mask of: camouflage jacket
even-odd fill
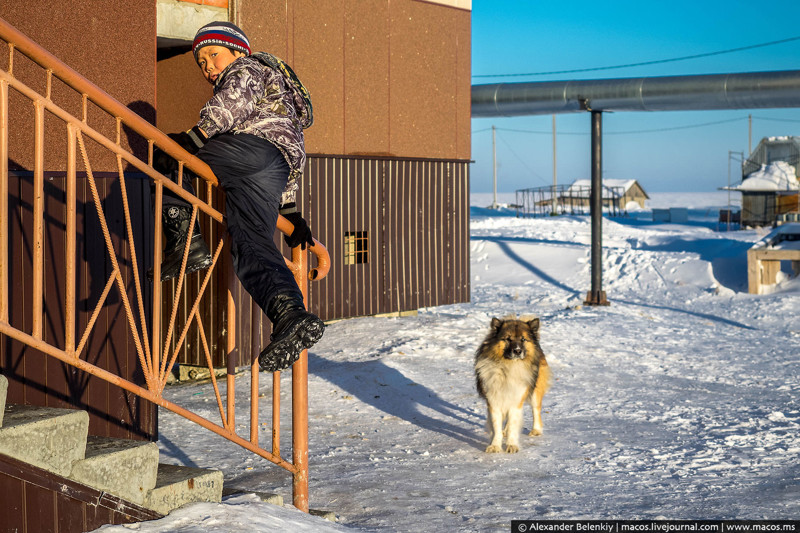
[[[288,182],[281,203],[293,202],[298,185],[297,178],[303,171],[306,159],[304,143],[303,126],[299,117],[304,115],[305,102],[293,93],[280,72],[265,66],[254,57],[241,57],[229,65],[217,79],[214,86],[214,95],[201,110],[198,125],[209,137],[226,132],[251,134],[270,141],[282,152],[291,170]]]

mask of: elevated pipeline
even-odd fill
[[[787,71],[760,72],[707,75],[540,82],[500,83],[473,85],[471,95],[472,118],[556,114],[589,111],[667,111],[777,108],[800,107],[800,70]]]
[[[588,305],[609,305],[602,287],[602,113],[608,111],[678,111],[800,107],[800,70],[788,71],[760,72],[708,75],[559,81],[547,82],[497,83],[472,86],[471,99],[472,117],[479,118],[591,112],[591,194],[590,199],[592,240],[591,251],[591,287],[584,302]]]

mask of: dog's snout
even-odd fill
[[[522,344],[518,342],[512,342],[508,347],[506,353],[508,359],[522,358],[524,350]]]

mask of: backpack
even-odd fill
[[[297,109],[303,130],[309,127],[313,124],[313,109],[310,94],[294,72],[288,64],[279,58],[269,53],[261,51],[250,54],[262,64],[275,70],[282,74],[296,98],[300,98],[305,104],[304,109]]]

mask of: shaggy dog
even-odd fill
[[[492,439],[485,451],[489,453],[501,452],[503,436],[506,438],[506,453],[515,453],[519,451],[519,436],[522,430],[523,418],[523,407],[526,401],[530,402],[533,413],[533,426],[530,436],[542,435],[541,407],[542,399],[549,386],[550,374],[547,362],[539,344],[539,319],[535,318],[529,321],[512,318],[503,320],[492,318],[490,331],[478,350],[475,359],[475,371],[478,393],[486,400],[488,409],[487,426],[492,430]]]

